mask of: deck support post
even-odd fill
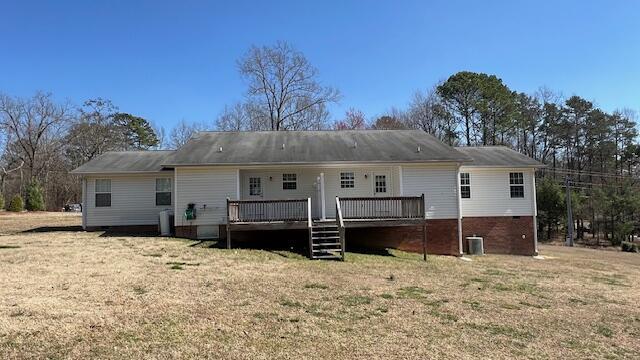
[[[226,201],[227,203],[227,217],[226,236],[226,243],[227,249],[231,249],[231,229],[230,210],[230,200],[228,197]]]
[[[424,192],[421,196],[421,209],[423,221],[423,260],[427,262],[427,223],[426,208],[425,197]]]
[[[423,224],[423,260],[426,261],[427,261],[427,224],[426,219]]]

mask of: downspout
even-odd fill
[[[322,220],[326,220],[326,209],[325,188],[325,177],[324,172],[320,172],[320,192],[321,212],[321,216]]]
[[[458,163],[457,166],[455,180],[455,186],[456,192],[455,190],[457,201],[457,214],[458,234],[459,256],[463,256],[463,252],[462,225],[461,202],[460,185],[460,173],[461,163]]]
[[[174,190],[174,227],[177,228],[178,226],[178,218],[182,219],[182,215],[178,211],[178,167],[174,167],[174,184],[173,182]]]
[[[239,201],[241,198],[241,178],[240,171],[239,167],[236,171],[236,196]]]
[[[531,191],[532,193],[532,198],[533,204],[532,202],[533,216],[533,225],[534,245],[534,256],[537,256],[539,254],[538,247],[538,243],[537,220],[537,209],[536,186],[536,180],[535,178],[536,174],[535,169],[532,172],[532,181],[531,179],[532,187]]]
[[[82,226],[83,230],[86,230],[87,226],[87,182],[86,177],[82,177],[82,202],[81,206],[82,214]]]

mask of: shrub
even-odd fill
[[[24,204],[21,196],[17,195],[15,195],[11,200],[8,205],[7,208],[8,211],[16,212],[20,212],[24,210]]]
[[[611,239],[612,245],[617,246],[619,245],[633,233],[633,228],[634,226],[632,222],[620,222],[615,224],[614,229],[613,235]]]
[[[621,243],[621,250],[627,252],[632,252],[636,253],[640,252],[640,245],[630,242],[626,242],[626,241]]]
[[[43,194],[43,190],[38,182],[35,181],[30,183],[27,187],[26,192],[26,209],[30,211],[41,211],[45,210],[45,206]]]
[[[4,209],[4,198],[2,194],[0,192],[0,210],[3,209]]]

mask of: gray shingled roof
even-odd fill
[[[485,146],[483,147],[457,147],[456,149],[469,157],[474,161],[463,165],[468,166],[501,167],[544,167],[545,165],[523,154],[504,146]]]
[[[161,171],[164,160],[167,156],[174,152],[173,150],[167,150],[165,151],[133,151],[107,152],[102,154],[72,171],[72,173],[79,174],[102,173],[125,173],[154,172]]]
[[[164,165],[202,165],[213,164],[217,165],[234,164],[311,164],[345,162],[353,163],[366,162],[376,163],[387,162],[462,162],[471,160],[453,148],[444,144],[431,135],[419,130],[356,130],[354,131],[286,131],[276,132],[272,131],[256,132],[200,132],[173,154],[166,159]]]
[[[192,165],[313,164],[342,162],[351,163],[361,162],[372,163],[407,162],[464,162],[464,166],[507,167],[541,167],[545,165],[504,146],[475,147],[462,147],[454,148],[446,145],[421,130],[360,130],[358,131],[302,131],[280,132],[200,132],[179,150],[107,152],[72,171],[76,174],[107,173],[132,173],[161,171],[164,166]]]

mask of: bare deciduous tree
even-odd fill
[[[60,152],[64,144],[63,138],[68,128],[70,107],[65,104],[56,104],[52,99],[51,95],[39,92],[30,99],[13,98],[6,95],[0,95],[0,125],[5,131],[9,139],[5,156],[24,163],[30,180],[34,180],[46,170],[50,158]]]
[[[116,130],[112,123],[113,117],[117,112],[118,108],[108,99],[97,98],[85,101],[82,107],[78,109],[78,115],[76,120],[68,132],[66,142],[67,142],[66,151],[67,155],[74,166],[78,166],[107,151],[117,150],[119,148],[120,136]]]
[[[165,128],[163,126],[159,126],[156,124],[152,124],[153,128],[158,140],[158,142],[154,149],[159,150],[165,149],[169,147],[168,140],[168,139]]]
[[[436,92],[436,88],[434,87],[424,93],[417,91],[414,95],[409,105],[407,113],[407,125],[412,128],[420,129],[435,136],[450,145],[453,145],[457,136],[456,130],[457,124],[454,117],[449,113]]]
[[[169,144],[173,149],[177,149],[184,145],[196,132],[206,130],[206,126],[200,123],[190,123],[182,119],[171,131],[169,137]]]
[[[338,90],[321,85],[318,79],[318,70],[310,64],[304,55],[285,42],[279,42],[273,47],[258,47],[254,46],[237,62],[241,74],[248,84],[247,95],[254,111],[251,113],[253,122],[257,122],[262,127],[265,123],[270,131],[322,128],[329,114],[326,108],[327,103],[336,102],[340,97]]]
[[[223,110],[216,120],[216,128],[223,131],[233,131],[256,130],[262,130],[257,121],[251,121],[252,117],[251,110],[249,104],[236,103],[232,106],[225,106]]]
[[[346,111],[344,120],[336,121],[332,127],[336,130],[357,130],[366,128],[366,121],[365,116],[363,112],[354,108],[351,108]]]

